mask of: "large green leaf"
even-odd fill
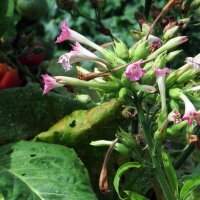
[[[95,200],[97,199],[91,188],[87,172],[82,163],[73,150],[59,145],[49,144],[37,142],[32,142],[22,141],[15,144],[10,144],[0,147],[0,192],[6,200],[71,200],[81,200],[85,199],[90,200]]]
[[[14,9],[14,0],[0,0],[0,36],[1,36],[5,33],[8,28],[10,24],[11,19],[13,15]]]
[[[54,93],[50,93],[46,95],[42,95],[42,91],[38,89],[30,87],[25,88],[20,88],[10,89],[4,90],[0,92],[0,144],[16,141],[20,139],[26,139],[31,138],[42,131],[46,130],[59,120],[65,115],[70,113],[75,110],[86,107],[82,104],[78,102]]]
[[[139,168],[143,165],[142,164],[135,162],[128,162],[124,164],[125,165],[120,166],[116,173],[113,183],[114,183],[114,187],[120,199],[122,200],[125,199],[121,197],[119,189],[119,185],[121,176],[128,170],[131,168]]]
[[[66,145],[75,146],[79,145],[80,146],[88,145],[92,140],[96,140],[104,138],[105,139],[109,138],[109,135],[113,139],[122,117],[120,113],[122,105],[122,102],[119,100],[114,99],[109,102],[106,102],[101,105],[88,110],[81,110],[75,111],[69,115],[66,116],[47,131],[43,132],[36,136],[35,140],[39,141],[43,141],[53,143],[58,143]]]
[[[145,197],[134,192],[130,191],[123,191],[126,193],[130,200],[150,200]]]
[[[185,182],[182,188],[181,189],[180,194],[181,200],[186,200],[191,193],[196,187],[200,185],[200,175],[196,177],[188,180],[186,181]]]

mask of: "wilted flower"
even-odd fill
[[[89,51],[78,43],[77,41],[75,46],[72,46],[74,50],[69,53],[63,54],[65,55],[60,56],[58,63],[61,63],[63,67],[65,70],[66,71],[70,70],[72,66],[71,65],[71,64],[82,61],[87,60],[97,61],[104,66],[106,65],[103,65],[108,63],[104,60],[100,58],[93,53]]]
[[[148,40],[148,41],[150,44],[150,49],[153,53],[155,51],[162,46],[163,41],[159,38],[152,35],[149,35]]]
[[[183,117],[181,118],[184,120],[188,120],[188,124],[191,125],[192,125],[192,124],[194,120],[198,122],[199,126],[200,124],[200,111],[196,111],[196,110],[193,104],[192,103],[185,94],[182,93],[179,97],[182,99],[185,105],[185,112]]]
[[[177,124],[181,122],[181,114],[176,110],[171,111],[168,115],[168,121],[173,122],[175,124]]]
[[[138,81],[142,76],[145,72],[147,70],[142,69],[140,66],[142,62],[142,60],[140,60],[131,64],[127,67],[125,72],[125,76],[129,78],[133,81]]]
[[[57,37],[56,43],[60,43],[66,40],[73,40],[78,42],[81,43],[85,44],[99,51],[102,49],[102,48],[91,41],[89,40],[85,37],[77,32],[73,30],[68,27],[66,22],[64,21],[61,25],[61,31],[62,31],[59,37]]]
[[[56,79],[52,77],[47,74],[43,74],[45,75],[41,75],[43,79],[45,85],[44,86],[43,94],[46,94],[47,93],[54,88],[58,87],[62,87],[65,85],[63,84],[57,83]]]

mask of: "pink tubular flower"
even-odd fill
[[[66,22],[64,21],[61,25],[61,33],[59,37],[57,37],[56,43],[60,43],[66,40],[73,40],[78,42],[81,43],[85,44],[99,51],[103,50],[102,49],[102,48],[91,41],[89,40],[85,37],[77,32],[73,30],[68,27]]]
[[[192,125],[193,121],[197,121],[200,126],[200,111],[196,111],[196,110],[193,104],[192,103],[185,94],[182,93],[180,96],[180,97],[183,101],[185,105],[185,112],[183,117],[181,118],[184,120],[188,120],[188,125]]]
[[[133,81],[138,81],[146,71],[147,70],[142,69],[140,66],[142,62],[142,60],[140,60],[131,64],[127,67],[125,72],[125,76],[129,78]]]
[[[169,68],[166,68],[166,67],[162,69],[155,67],[153,69],[156,74],[156,76],[164,76],[168,73],[169,74],[171,72]]]
[[[107,64],[108,63],[104,60],[98,57],[93,53],[89,51],[78,43],[77,41],[75,46],[72,46],[74,50],[69,53],[65,54],[61,56],[60,57],[58,63],[61,63],[63,67],[65,70],[66,71],[70,70],[72,68],[71,64],[78,62],[80,62],[86,60],[98,61],[101,65],[106,66],[103,64]]]
[[[44,86],[43,94],[46,94],[47,93],[54,88],[58,87],[62,87],[65,85],[58,83],[57,83],[56,79],[55,79],[47,74],[43,74],[45,75],[41,75],[43,79],[45,85]]]

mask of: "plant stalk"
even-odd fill
[[[148,145],[149,150],[151,157],[153,165],[155,168],[156,173],[156,177],[161,187],[165,197],[168,200],[176,200],[174,195],[173,195],[167,182],[165,176],[161,167],[161,165],[158,158],[158,152],[156,151],[154,151],[154,147],[153,140],[151,134],[149,130],[150,130],[145,118],[142,108],[142,107],[139,101],[135,95],[136,103],[136,107],[138,114],[139,118],[143,128],[146,141]]]

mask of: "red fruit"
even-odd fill
[[[7,65],[3,63],[0,63],[0,81],[5,74],[6,72]]]
[[[9,67],[5,64],[0,64],[0,72],[3,72],[3,76],[1,77],[0,75],[0,90],[3,89],[14,87],[20,86],[22,85],[22,81],[19,76],[18,71],[13,69]]]
[[[42,47],[38,46],[37,46],[33,49],[31,49],[29,53],[25,54],[23,54],[18,57],[21,64],[29,66],[38,66],[44,59],[44,49]]]

